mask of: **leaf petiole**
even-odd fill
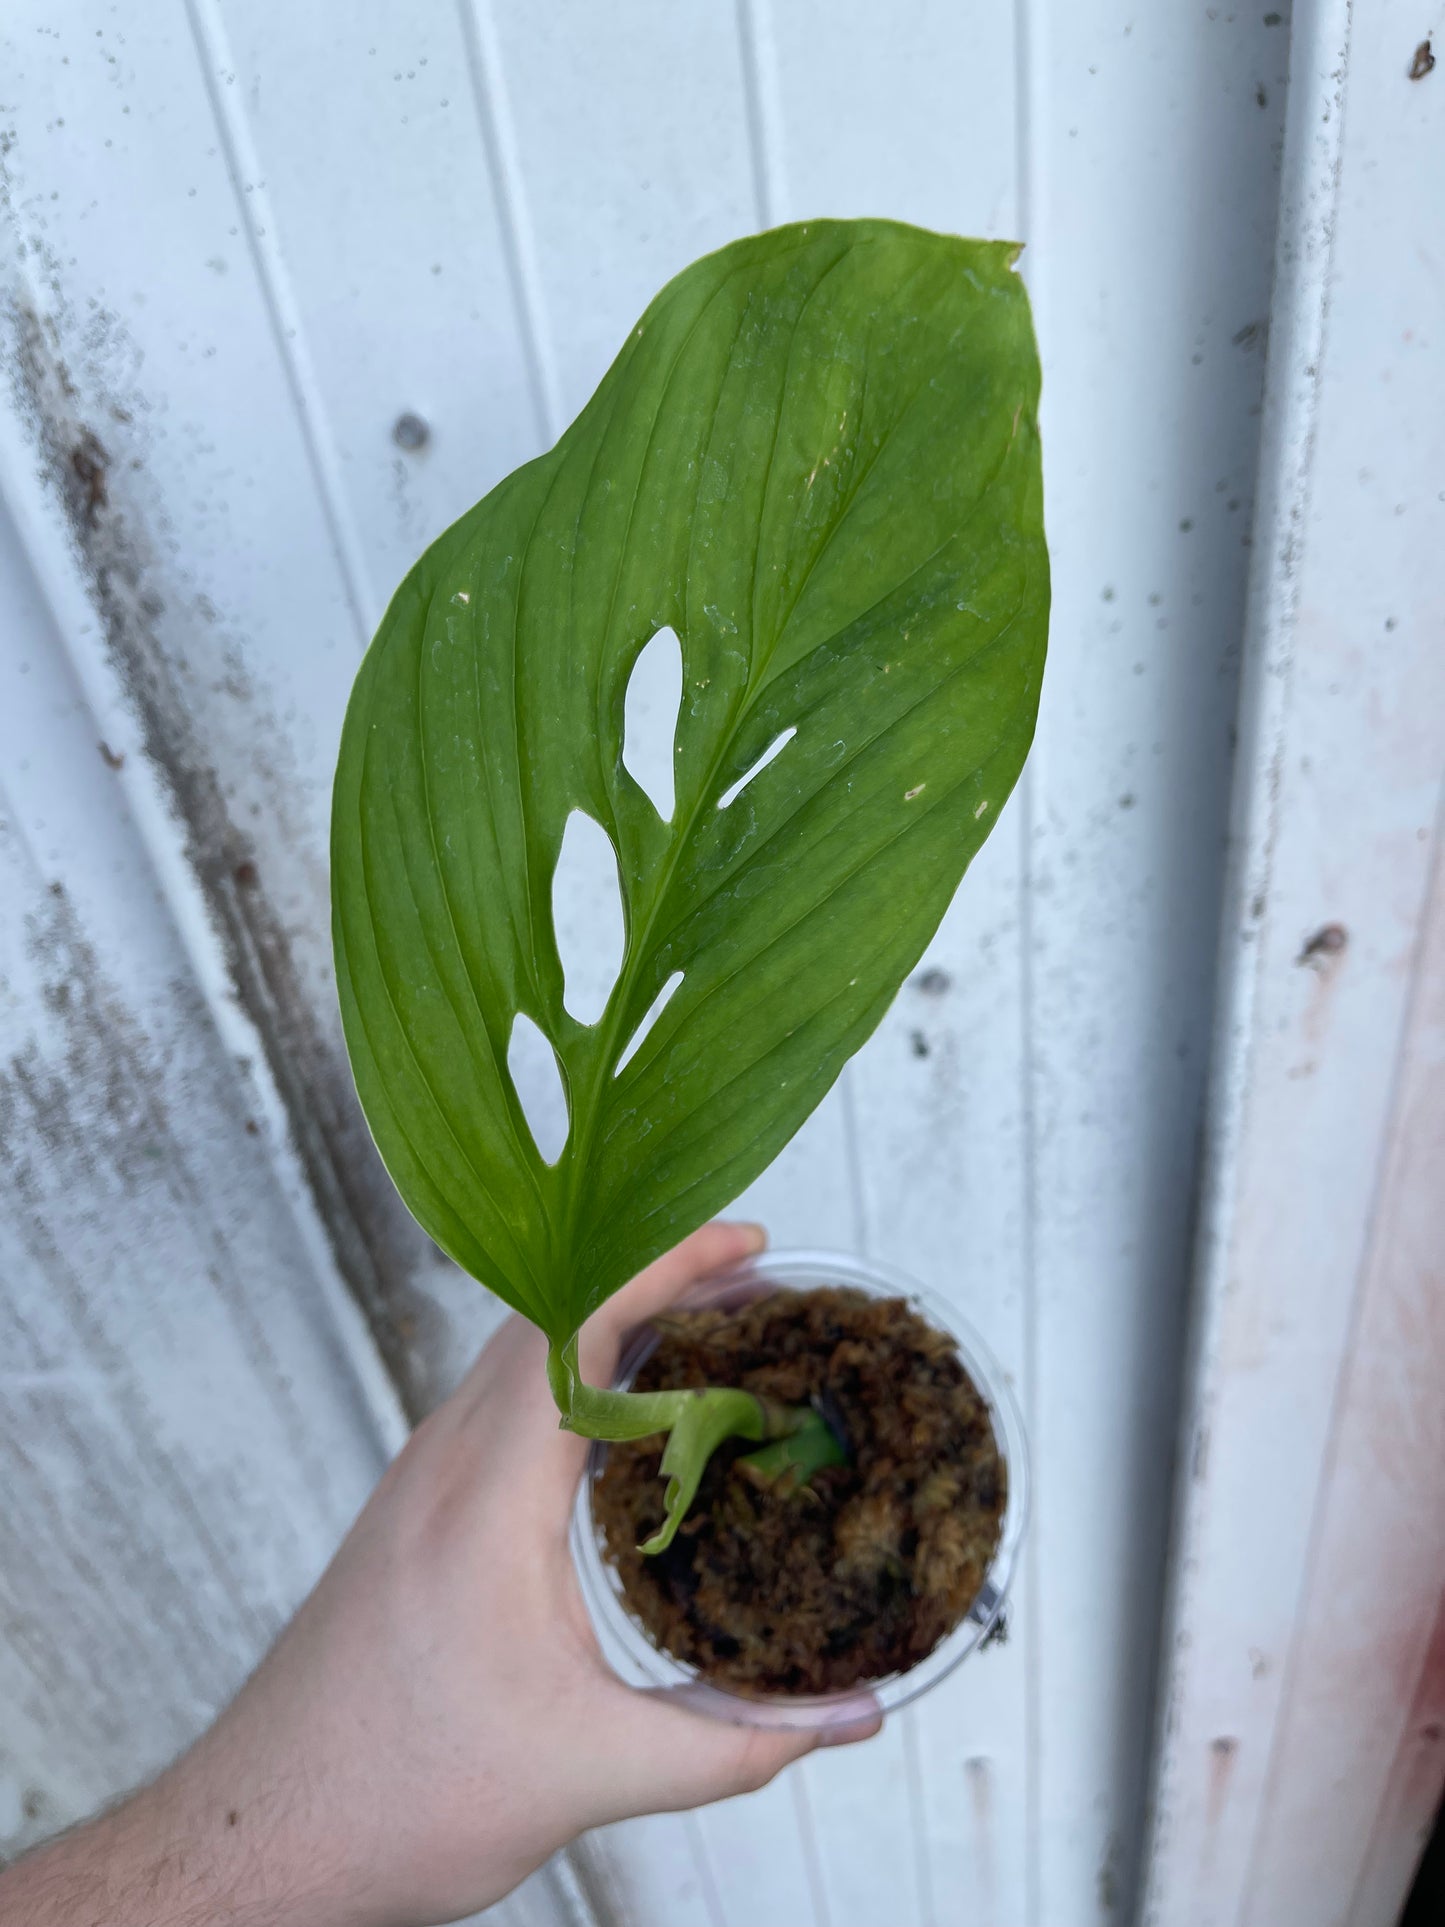
[[[810,1407],[786,1405],[737,1388],[682,1389],[643,1393],[590,1386],[580,1377],[575,1335],[562,1345],[549,1347],[548,1376],[564,1429],[602,1441],[627,1441],[667,1434],[660,1468],[666,1479],[664,1525],[639,1548],[646,1555],[658,1554],[670,1544],[690,1506],[712,1453],[725,1439],[735,1436],[768,1444],[799,1438],[801,1449],[793,1461],[797,1485],[822,1464],[842,1462],[842,1451],[824,1423]],[[814,1428],[822,1427],[835,1456],[824,1456]]]

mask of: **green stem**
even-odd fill
[[[667,1434],[660,1468],[666,1476],[664,1524],[640,1549],[645,1554],[657,1554],[670,1544],[697,1491],[703,1473],[714,1450],[729,1436],[769,1442],[809,1436],[813,1427],[823,1423],[809,1407],[788,1406],[736,1388],[717,1387],[640,1393],[590,1386],[580,1376],[575,1335],[562,1346],[549,1347],[548,1376],[564,1429],[602,1441],[626,1441]],[[839,1462],[842,1456],[834,1441],[834,1459],[819,1458],[817,1464]]]
[[[771,1489],[780,1496],[788,1496],[807,1485],[815,1473],[827,1467],[845,1463],[846,1455],[838,1439],[821,1414],[810,1409],[803,1424],[789,1435],[775,1438],[756,1451],[738,1458],[734,1469],[755,1485]]]

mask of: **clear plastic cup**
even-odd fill
[[[695,1669],[658,1648],[628,1609],[616,1570],[606,1558],[592,1506],[593,1484],[606,1461],[607,1443],[593,1441],[573,1512],[572,1547],[584,1599],[607,1662],[629,1685],[674,1691],[696,1709],[728,1722],[777,1728],[825,1730],[854,1724],[874,1710],[893,1711],[939,1683],[987,1638],[999,1621],[1016,1566],[1027,1518],[1028,1474],[1025,1435],[1017,1403],[999,1365],[975,1332],[946,1303],[890,1267],[838,1253],[804,1250],[768,1252],[702,1282],[680,1302],[687,1306],[740,1304],[772,1291],[848,1286],[879,1298],[905,1297],[926,1320],[954,1339],[961,1361],[986,1403],[1008,1483],[999,1541],[982,1587],[964,1618],[926,1657],[909,1670],[828,1695],[746,1694],[708,1682]],[[625,1346],[613,1384],[626,1389],[659,1341],[656,1332],[643,1325]]]

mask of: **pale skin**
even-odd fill
[[[489,1906],[580,1832],[634,1815],[688,1808],[759,1788],[818,1743],[817,1736],[722,1724],[668,1697],[624,1687],[602,1662],[573,1573],[566,1532],[587,1444],[560,1429],[547,1387],[541,1336],[515,1317],[489,1343],[456,1393],[423,1423],[385,1475],[316,1588],[227,1712],[166,1774],[103,1816],[37,1849],[0,1875],[2,1927],[390,1927],[432,1927]],[[710,1224],[648,1269],[596,1314],[582,1333],[582,1372],[593,1383],[607,1383],[622,1335],[707,1274],[762,1248],[757,1226]],[[866,1707],[832,1740],[867,1738],[880,1722]]]

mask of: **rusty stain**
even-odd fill
[[[100,754],[107,767],[113,771],[118,771],[125,766],[125,753],[112,750],[106,741],[102,739],[97,745]]]
[[[930,1046],[926,1036],[921,1030],[913,1029],[910,1033],[910,1046],[913,1056],[920,1059],[927,1058],[930,1054]]]
[[[259,884],[250,840],[234,821],[184,688],[185,665],[169,653],[154,624],[167,599],[175,622],[178,602],[157,593],[167,580],[160,552],[146,537],[146,518],[120,497],[140,459],[115,463],[79,412],[78,388],[57,349],[58,329],[31,306],[12,297],[0,310],[9,333],[4,360],[20,415],[29,427],[62,509],[110,657],[139,724],[142,751],[157,771],[183,830],[185,856],[202,889],[236,997],[255,1024],[340,1273],[361,1306],[409,1417],[416,1420],[430,1404],[423,1361],[397,1330],[398,1314],[422,1304],[408,1281],[428,1246],[387,1181],[357,1106],[343,1053],[306,998],[283,921]],[[263,766],[263,731],[256,731],[256,766],[273,782],[279,811],[286,802],[276,772]],[[184,606],[201,622],[203,597]],[[118,420],[114,401],[104,411]]]
[[[1348,932],[1341,923],[1329,923],[1317,930],[1305,942],[1296,959],[1297,965],[1309,965],[1317,969],[1323,967],[1324,961],[1343,952],[1348,945]]]
[[[1426,38],[1415,49],[1408,71],[1408,78],[1412,81],[1418,81],[1424,78],[1434,69],[1436,62],[1430,38]]]

